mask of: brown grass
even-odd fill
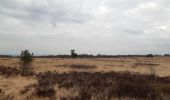
[[[87,71],[94,72],[103,72],[118,71],[123,71],[138,72],[142,74],[150,74],[150,68],[149,70],[148,66],[153,66],[155,70],[157,75],[162,76],[169,76],[170,74],[170,58],[168,57],[156,57],[152,58],[138,57],[128,57],[122,58],[99,58],[79,59],[72,59],[50,58],[36,58],[32,65],[33,68],[36,73],[50,71],[56,71],[60,73],[65,72],[78,71],[79,69],[69,67],[65,67],[65,65],[72,65],[76,64],[87,65],[93,65],[97,67],[94,69],[87,70]],[[14,66],[17,68],[19,68],[19,63],[18,65],[19,60],[16,58],[0,58],[0,65],[12,67]],[[8,60],[2,60],[4,59],[10,59]],[[81,72],[83,70],[82,68]],[[86,69],[85,70],[86,72]]]

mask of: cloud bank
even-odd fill
[[[21,50],[25,49],[29,49],[38,54],[68,54],[70,49],[76,49],[78,53],[85,53],[96,54],[100,53],[107,54],[140,54],[153,53],[157,54],[170,53],[170,18],[170,0],[61,0],[0,0],[0,54],[18,54]]]

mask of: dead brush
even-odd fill
[[[166,88],[166,87],[170,87],[170,78],[167,77],[165,78],[160,77],[152,75],[144,75],[133,73],[125,72],[121,73],[115,72],[104,73],[100,72],[91,73],[87,72],[77,72],[63,73],[59,74],[55,72],[45,72],[47,73],[37,75],[37,78],[41,84],[43,83],[44,85],[39,85],[45,93],[48,93],[46,92],[54,89],[49,86],[53,86],[57,83],[59,88],[64,88],[68,89],[73,88],[77,89],[79,91],[79,95],[76,97],[76,100],[89,100],[93,98],[95,100],[109,100],[114,98],[112,97],[117,97],[121,98],[125,97],[129,97],[133,99],[139,99],[160,100],[160,98],[162,98],[160,94],[169,94],[170,88]],[[40,95],[45,95],[44,92]],[[48,90],[43,88],[47,88],[48,85]],[[160,88],[158,90],[157,86],[158,87]]]
[[[68,66],[70,66],[70,68],[81,69],[93,69],[97,67],[95,65],[91,65],[81,64],[73,64]]]
[[[134,66],[159,66],[160,64],[148,63],[134,63]]]
[[[15,68],[10,67],[6,67],[1,65],[0,68],[0,75],[4,75],[10,77],[8,76],[13,76],[18,75],[22,72],[21,71]]]
[[[38,96],[51,97],[55,97],[56,90],[55,92],[54,87],[55,84],[54,83],[53,77],[51,73],[52,72],[45,72],[47,73],[42,74],[44,73],[39,73],[39,76],[41,77],[37,78],[38,83],[36,89],[35,88],[36,93]],[[46,75],[48,76],[45,76]]]
[[[0,100],[14,100],[14,96],[9,94],[5,94],[5,91],[2,89],[0,89]]]
[[[37,84],[32,84],[25,86],[24,89],[23,88],[20,92],[21,95],[27,94],[26,93],[37,87]]]
[[[35,74],[35,72],[33,71],[24,73],[24,75],[21,71],[21,70],[11,67],[2,66],[1,64],[0,69],[0,75],[3,75],[8,77],[13,76],[21,75],[22,76],[28,76],[26,77],[30,76],[34,76]]]
[[[147,82],[145,84],[141,83],[137,83],[132,81],[125,80],[127,81],[123,80],[120,80],[116,82],[116,87],[115,92],[118,97],[124,97],[128,96],[128,97],[137,99],[148,98],[151,93],[152,95],[152,92],[154,92],[153,88],[149,86]]]
[[[63,67],[77,69],[94,69],[98,67],[95,65],[81,64],[70,64],[72,65],[66,64],[62,64],[64,65],[53,65],[56,67]]]

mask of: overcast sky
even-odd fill
[[[108,54],[145,54],[150,53],[159,54],[170,53],[170,0],[0,0],[0,54],[19,54],[21,50],[28,49],[36,54],[69,54],[71,49],[75,49],[78,53],[99,54],[97,53]]]

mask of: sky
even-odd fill
[[[170,0],[0,0],[0,54],[10,54],[14,55],[19,54],[22,50],[27,49],[37,55],[60,54],[69,54],[71,49],[75,49],[78,54],[98,54],[98,53],[111,55],[128,54],[149,54],[147,53],[159,54],[170,53]]]

